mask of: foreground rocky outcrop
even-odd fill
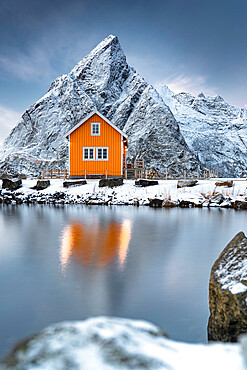
[[[1,370],[11,369],[20,370],[50,369],[55,370],[108,370],[119,369],[126,370],[130,369],[143,370],[165,369],[174,370],[197,370],[207,369],[242,370],[246,369],[244,361],[244,352],[241,345],[225,344],[205,345],[180,343],[168,339],[162,330],[153,324],[143,321],[106,317],[97,317],[83,321],[65,322],[49,326],[38,334],[22,342],[5,358],[0,366]]]
[[[240,334],[247,333],[247,239],[243,232],[239,232],[232,240],[223,251],[212,267],[209,288],[209,297],[210,317],[208,323],[208,339],[226,342],[235,342]]]

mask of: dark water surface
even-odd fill
[[[247,231],[246,221],[247,213],[243,211],[212,209],[158,209],[126,207],[69,206],[63,207],[41,206],[11,206],[1,205],[0,210],[0,353],[1,357],[20,339],[38,331],[51,323],[63,320],[83,319],[96,315],[110,315],[150,320],[163,328],[171,338],[191,342],[205,342],[208,313],[208,284],[211,266],[222,250],[235,234],[242,230]]]

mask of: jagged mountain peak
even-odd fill
[[[205,96],[202,92],[196,97],[188,93],[181,93],[170,96],[164,95],[164,90],[157,85],[156,87],[158,91],[162,96],[165,103],[168,104],[177,121],[179,122],[181,131],[191,150],[197,154],[199,158],[205,165],[219,171],[220,176],[247,176],[246,166],[247,160],[247,110],[243,108],[240,109],[229,104],[219,95],[213,96]]]
[[[173,174],[182,174],[184,170],[195,171],[201,166],[197,158],[189,149],[179,130],[179,126],[169,108],[154,88],[150,85],[128,65],[126,57],[116,36],[110,35],[97,46],[74,67],[67,75],[63,75],[54,80],[49,90],[41,99],[25,111],[20,122],[13,130],[4,143],[4,147],[0,157],[0,169],[15,172],[37,173],[38,168],[56,166],[60,168],[68,167],[68,144],[63,136],[84,117],[95,109],[99,111],[128,134],[129,147],[128,160],[132,161],[137,157],[144,158],[147,168],[154,168],[159,171],[163,172],[171,167]]]
[[[87,55],[82,58],[76,66],[72,69],[70,74],[75,74],[77,78],[79,73],[80,73],[82,68],[88,67],[92,64],[94,60],[97,60],[100,64],[104,63],[109,64],[114,63],[114,61],[119,60],[127,64],[125,55],[121,47],[119,40],[117,36],[110,35],[102,41]]]
[[[203,92],[201,92],[198,94],[198,98],[202,98],[205,99],[206,98]]]

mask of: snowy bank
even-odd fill
[[[48,188],[38,191],[34,189],[37,180],[26,179],[22,181],[22,187],[15,191],[11,191],[4,189],[0,189],[0,202],[8,204],[13,203],[67,204],[87,204],[91,205],[95,204],[110,205],[150,205],[150,200],[160,200],[160,206],[164,200],[168,200],[176,206],[184,206],[223,207],[247,208],[247,180],[233,179],[233,185],[231,188],[214,185],[216,180],[199,180],[195,186],[191,187],[177,188],[177,180],[160,180],[158,185],[143,187],[135,186],[135,180],[124,180],[123,185],[115,187],[99,187],[99,180],[87,180],[87,184],[67,188],[63,187],[63,180],[55,179],[50,180],[51,184]]]
[[[244,349],[246,340],[242,339],[242,344],[188,344],[171,340],[156,326],[148,322],[119,318],[97,317],[82,321],[75,321],[59,323],[48,327],[38,334],[19,344],[0,366],[0,370],[9,369],[23,369],[27,370],[42,369],[80,369],[87,370],[140,369],[201,370],[209,369],[240,370],[246,369],[245,357],[246,353]]]

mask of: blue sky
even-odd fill
[[[52,81],[58,76],[71,70],[75,64],[109,34],[117,35],[130,64],[150,83],[165,82],[175,92],[186,91],[196,94],[202,91],[207,95],[222,95],[227,102],[242,107],[247,106],[247,49],[246,45],[247,35],[247,0],[118,0],[69,0],[0,0],[0,141],[5,137],[21,115],[29,106],[46,93]]]

